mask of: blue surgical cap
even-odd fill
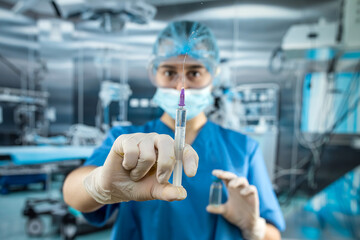
[[[169,24],[159,35],[153,47],[153,57],[159,59],[164,59],[186,54],[194,59],[198,60],[203,63],[210,73],[214,75],[216,68],[220,61],[219,56],[219,50],[214,35],[208,27],[198,22],[186,21],[177,21]]]

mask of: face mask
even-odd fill
[[[185,107],[187,111],[186,113],[187,121],[193,118],[203,111],[205,108],[213,103],[213,98],[211,94],[211,85],[202,89],[185,89]],[[178,107],[179,101],[180,91],[172,88],[158,88],[153,98],[154,102],[174,119],[175,119],[176,115],[176,110]]]

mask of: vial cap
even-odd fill
[[[215,182],[221,182],[222,180],[215,176],[212,176],[212,181]]]

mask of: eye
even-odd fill
[[[201,76],[200,72],[196,71],[191,71],[190,73],[189,71],[189,76],[195,78],[197,78]]]
[[[175,75],[177,73],[173,71],[165,71],[164,74],[166,77],[171,77]]]

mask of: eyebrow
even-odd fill
[[[206,68],[202,65],[192,65],[188,66],[185,66],[185,69],[197,69]],[[176,69],[178,68],[172,65],[162,65],[158,67],[163,68]]]
[[[171,65],[162,65],[158,67],[162,68],[166,68],[175,69],[177,68]]]
[[[191,66],[185,68],[189,69],[195,69],[206,68],[202,65],[189,65]]]

